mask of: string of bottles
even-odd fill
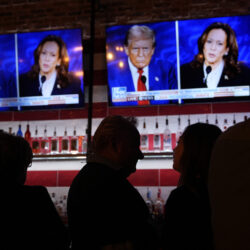
[[[23,134],[21,124],[19,124],[17,129],[16,135],[20,136],[24,136],[25,139],[29,142],[32,149],[34,155],[39,155],[39,154],[43,155],[50,154],[76,154],[81,153],[85,154],[87,150],[87,136],[77,135],[75,127],[72,135],[68,137],[67,128],[65,128],[63,136],[57,136],[56,126],[54,129],[53,136],[47,136],[47,126],[44,127],[43,134],[42,136],[38,136],[38,128],[36,125],[34,134],[32,137],[30,130],[30,125],[27,123],[25,131]],[[9,128],[9,133],[13,134],[12,129],[13,128]]]
[[[175,131],[171,131],[169,127],[169,123],[168,116],[165,120],[165,127],[163,131],[160,131],[157,117],[155,120],[154,130],[153,133],[148,133],[147,129],[147,125],[145,119],[144,119],[142,123],[140,147],[143,153],[144,152],[172,152],[176,145],[179,139],[182,134],[184,128],[182,128],[181,123],[181,118],[180,115],[177,119],[177,126]],[[228,119],[225,118],[223,121],[223,126],[221,127],[222,131],[224,131],[229,127],[236,124],[236,121],[235,114],[232,121],[232,124],[229,124]],[[214,124],[218,126],[219,126],[218,118],[216,114],[214,121],[209,122],[207,114],[205,122],[208,123]],[[187,121],[187,125],[190,125],[191,123],[190,117],[188,117]],[[245,115],[244,120],[248,119],[247,115],[246,117]],[[199,122],[199,119],[196,121]]]
[[[155,199],[152,198],[151,188],[147,187],[147,191],[145,199],[145,202],[149,210],[152,221],[156,223],[160,223],[163,220],[164,216],[164,208],[165,202],[163,198],[162,197],[162,192],[161,188],[157,188],[157,195]],[[50,195],[53,202],[60,216],[65,224],[67,224],[67,204],[68,188],[67,191],[58,193],[55,191],[50,192]]]
[[[31,145],[34,155],[45,154],[76,154],[81,153],[85,154],[87,150],[87,135],[78,135],[75,127],[70,136],[68,133],[67,128],[65,128],[63,134],[62,133],[58,136],[56,127],[54,127],[52,136],[47,136],[47,128],[45,125],[43,128],[36,126],[35,131],[31,135],[29,122],[26,126],[25,133],[20,123],[16,132],[16,134],[9,126],[9,133],[13,133],[19,136],[23,136]],[[146,118],[141,119],[141,124],[139,124],[138,129],[141,135],[141,139],[140,146],[143,153],[155,153],[172,152],[176,145],[182,133],[186,126],[191,124],[190,116],[184,119],[185,116],[179,116],[170,118],[172,123],[170,125],[168,117],[162,117],[160,125],[165,125],[163,126],[159,126],[159,117],[154,117],[155,121],[150,120],[150,126],[146,122]],[[223,131],[240,121],[236,121],[235,113],[232,119],[222,119],[220,117],[220,126]],[[204,122],[214,124],[219,126],[217,113],[210,121],[207,114]],[[197,120],[192,119],[192,122],[199,122],[199,115]],[[249,117],[245,116],[245,120]],[[150,134],[148,131],[149,127]]]

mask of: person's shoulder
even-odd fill
[[[180,66],[180,69],[182,73],[185,72],[191,72],[200,70],[202,68],[201,65],[195,65],[193,61],[191,62],[185,63]]]
[[[239,140],[249,141],[250,143],[250,119],[246,119],[248,120],[235,124],[235,125],[230,127],[224,132],[220,135],[217,141],[220,142],[220,141],[229,140],[236,140],[241,141]]]
[[[24,185],[23,188],[23,190],[27,191],[25,192],[35,193],[48,194],[47,188],[43,186],[39,185]]]

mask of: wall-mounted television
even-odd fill
[[[250,94],[250,53],[249,49],[250,41],[250,15],[244,16],[220,17],[213,18],[173,21],[153,23],[147,23],[113,26],[106,28],[106,51],[109,94],[109,102],[111,106],[123,106],[146,105],[184,103],[249,100]]]
[[[80,29],[65,29],[61,30],[56,30],[0,35],[1,62],[0,67],[0,110],[17,110],[77,108],[83,107],[84,103],[83,61],[82,58],[82,35]]]

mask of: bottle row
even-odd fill
[[[25,124],[20,122],[19,124],[13,123],[13,127],[5,127],[11,134],[15,130],[14,134],[25,137],[25,138],[30,144],[35,155],[40,154],[85,154],[87,150],[87,137],[83,130],[83,128],[87,126],[87,119],[82,119],[78,120],[43,121],[30,122]],[[145,153],[157,153],[172,152],[176,145],[185,127],[189,125],[200,121],[217,125],[224,131],[229,127],[247,118],[249,114],[238,113],[238,114],[223,115],[217,114],[190,115],[148,117],[138,117],[138,122],[137,127],[141,135],[141,150]],[[92,130],[92,135],[102,119],[93,119],[94,126]]]
[[[165,201],[162,196],[162,189],[160,188],[157,189],[157,193],[155,198],[152,197],[152,188],[147,187],[146,197],[144,197],[145,202],[149,210],[151,216],[153,220],[159,220],[163,218],[164,214],[164,209]],[[53,204],[54,202],[55,207],[57,210],[64,223],[67,224],[67,201],[68,193],[60,194],[58,194],[54,191],[50,193],[50,194]]]

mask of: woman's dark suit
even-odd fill
[[[204,78],[203,66],[196,68],[192,67],[190,63],[186,63],[188,64],[183,64],[181,67],[181,89],[198,88],[207,88]],[[250,68],[243,64],[239,64],[240,69],[240,73],[235,76],[235,77],[231,78],[223,71],[219,82],[218,87],[241,86],[246,85],[250,85]]]
[[[84,102],[84,98],[83,93],[81,87],[81,83],[80,79],[76,77],[71,73],[68,74],[69,81],[69,85],[63,88],[58,83],[58,79],[56,79],[51,95],[57,95],[74,94],[78,94],[79,98],[79,104],[67,104],[67,107],[83,107]],[[38,77],[35,79],[31,78],[28,73],[27,73],[20,75],[19,81],[19,85],[20,97],[35,96],[40,96],[42,95],[40,89],[39,81]],[[52,106],[58,108],[61,106],[65,108],[65,105],[53,105],[48,107],[52,109]],[[30,109],[32,108],[33,109],[35,107],[29,107]]]
[[[181,66],[181,89],[202,88],[207,88],[207,86],[204,77],[203,66],[201,65],[200,67],[196,68],[192,67],[190,62]],[[223,71],[220,80],[218,84],[218,87],[222,87],[245,86],[250,86],[250,68],[243,64],[239,64],[240,69],[240,73],[231,78],[227,75],[226,74],[224,69]],[[218,97],[214,98],[192,99],[183,99],[184,104],[185,103],[189,103],[219,101],[236,101],[235,97]],[[242,100],[249,100],[249,97],[237,97],[237,99],[239,98]]]

